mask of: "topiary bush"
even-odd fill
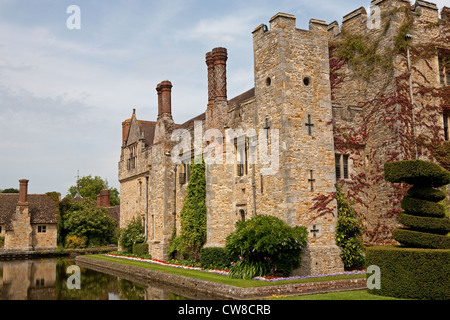
[[[435,189],[446,184],[450,183],[450,172],[433,163],[417,160],[409,160],[385,164],[385,176],[388,181],[397,183],[404,182],[413,185],[402,201],[402,208],[406,211],[399,214],[398,221],[408,227],[394,230],[393,236],[402,246],[371,247],[366,250],[366,265],[380,267],[380,288],[369,289],[370,293],[401,298],[426,299],[449,299],[450,275],[450,237],[446,236],[450,229],[450,221],[446,214],[447,207],[444,203],[446,196],[441,190]]]
[[[231,259],[234,263],[230,269],[229,276],[233,278],[239,278],[250,279],[256,276],[262,276],[278,274],[288,276],[294,269],[299,267],[301,262],[300,255],[301,251],[307,244],[307,229],[304,227],[291,227],[281,220],[275,217],[262,215],[258,215],[247,221],[238,221],[236,224],[236,230],[226,238],[226,249]]]
[[[450,183],[450,172],[436,164],[420,160],[406,160],[408,161],[393,162],[385,164],[385,180],[396,183],[403,182],[414,185],[408,192],[401,203],[404,213],[399,214],[399,222],[409,228],[394,230],[393,235],[394,239],[404,245],[409,247],[443,249],[450,249],[450,238],[446,236],[450,231],[450,220],[446,217],[447,211],[447,207],[442,203],[446,196],[444,192],[435,188],[441,187]]]

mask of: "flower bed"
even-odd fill
[[[206,272],[219,274],[224,275],[228,275],[228,270],[208,269],[204,269],[200,267],[182,265],[180,264],[168,263],[164,261],[156,259],[146,259],[137,257],[133,257],[122,255],[113,254],[109,253],[104,255],[107,256],[123,259],[138,261],[150,263],[166,266],[186,269]],[[277,277],[271,276],[259,277],[255,277],[254,280],[265,281],[270,281],[272,282],[288,280],[295,280],[313,278],[320,278],[332,276],[349,275],[353,275],[364,274],[367,272],[365,271],[356,271],[337,273],[333,274],[319,275],[299,276],[287,277]]]

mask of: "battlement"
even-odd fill
[[[447,16],[448,8],[444,7],[440,13],[436,4],[428,1],[418,0],[412,6],[409,0],[374,0],[370,2],[369,12],[363,7],[358,8],[344,16],[342,21],[342,25],[340,28],[337,21],[334,21],[327,26],[328,33],[329,37],[337,36],[342,31],[353,33],[364,33],[376,29],[381,29],[389,17],[392,17],[393,14],[400,15],[404,15],[405,11],[400,9],[405,8],[411,10],[415,17],[415,21],[435,23],[439,21],[439,14],[443,19]]]
[[[293,15],[279,12],[275,15],[269,20],[270,28],[264,24],[259,25],[253,32],[254,35],[258,33],[266,33],[275,32],[281,30],[296,30],[302,32],[307,32],[308,30],[298,29],[296,27],[296,17]],[[318,31],[316,30],[327,31],[328,25],[325,21],[316,19],[310,19],[309,23],[309,31]]]

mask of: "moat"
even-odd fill
[[[51,259],[40,259],[0,261],[0,300],[174,300],[187,299],[170,292],[170,288],[161,288],[156,286],[144,285],[126,280],[116,276],[81,267],[80,281],[81,285],[80,289],[69,289],[67,285],[67,281],[72,274],[66,273],[69,266],[75,265],[74,259],[68,258],[53,258]]]

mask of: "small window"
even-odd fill
[[[348,179],[350,178],[349,169],[349,155],[346,155],[337,154],[336,153],[335,158],[336,180],[344,179]]]
[[[2,226],[0,226],[0,235],[2,232]]]
[[[444,133],[445,141],[449,141],[449,138],[450,134],[448,124],[449,124],[449,120],[450,116],[448,114],[444,114],[443,117],[444,129]]]
[[[38,233],[46,233],[46,226],[44,225],[40,226],[38,226]]]
[[[240,216],[242,221],[245,222],[246,217],[245,216],[245,210],[241,209],[240,211],[239,209]]]
[[[304,77],[303,82],[305,86],[309,86],[311,83],[311,78],[309,77]]]
[[[271,85],[271,79],[269,76],[266,80],[266,85],[269,86]]]

